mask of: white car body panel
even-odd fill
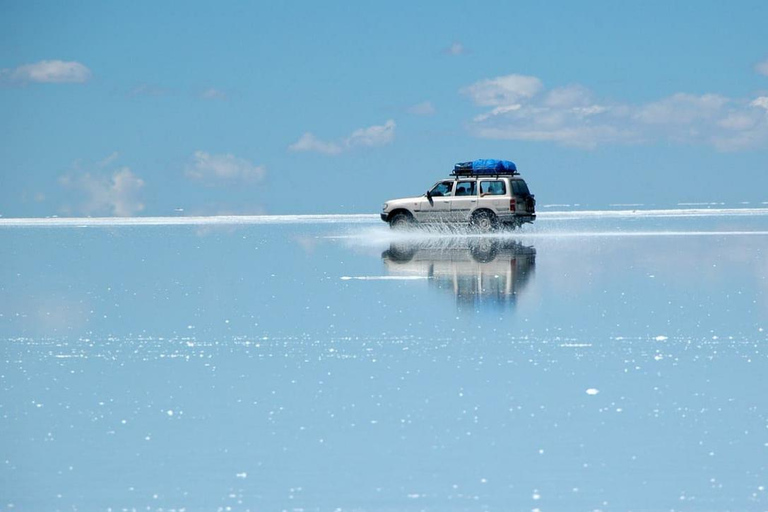
[[[449,195],[438,195],[401,198],[387,201],[381,215],[383,221],[389,221],[395,214],[402,212],[418,223],[432,224],[437,223],[469,223],[477,210],[485,210],[491,213],[495,221],[519,225],[526,222],[532,222],[535,218],[535,201],[533,195],[523,196],[514,194],[512,183],[516,181],[524,182],[522,178],[505,176],[490,177],[457,177],[438,181],[430,190],[435,190],[439,184],[452,183]],[[470,183],[475,183],[474,194],[468,195]],[[502,182],[503,185],[491,185],[490,182]],[[497,193],[481,193],[482,191]]]

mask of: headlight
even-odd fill
[[[384,203],[382,208],[383,210],[387,210],[388,206],[388,203]]]

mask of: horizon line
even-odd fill
[[[28,217],[8,218],[0,217],[0,227],[62,227],[179,226],[188,225],[307,224],[366,223],[381,222],[378,214],[264,214],[260,215],[166,216],[128,217]],[[638,218],[681,217],[754,216],[768,216],[768,208],[678,208],[668,209],[595,210],[549,211],[536,213],[538,218],[552,220],[571,220],[593,218]]]

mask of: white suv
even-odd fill
[[[381,215],[382,220],[389,223],[393,229],[409,227],[420,223],[467,224],[481,231],[487,232],[504,225],[514,228],[535,220],[535,198],[530,192],[526,183],[520,176],[512,162],[500,160],[477,160],[475,161],[456,164],[451,177],[438,182],[422,196],[390,200],[385,203]]]

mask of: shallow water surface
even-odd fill
[[[272,222],[196,222],[189,225],[110,223],[0,225],[0,510],[303,511],[623,510],[762,511],[768,508],[768,400],[764,381],[768,370],[768,211],[756,209],[696,213],[549,212],[524,230],[487,237],[453,232],[392,233],[372,216],[276,219]]]

